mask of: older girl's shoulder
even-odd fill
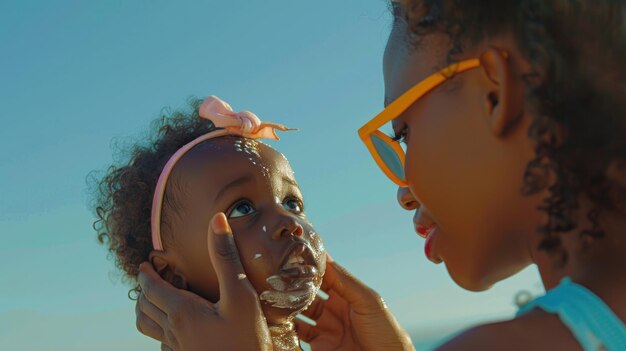
[[[568,328],[560,321],[558,316],[539,310],[534,310],[515,319],[482,325],[467,330],[441,346],[436,350],[441,351],[480,350],[551,350],[583,350]]]

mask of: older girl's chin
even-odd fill
[[[450,263],[443,261],[450,276],[457,285],[466,290],[474,292],[481,292],[490,289],[496,282],[486,278],[488,274],[487,274],[478,270],[472,270],[471,266],[457,267],[454,263]]]

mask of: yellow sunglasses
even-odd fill
[[[379,130],[382,126],[398,117],[420,98],[455,75],[480,66],[480,59],[476,58],[462,61],[453,64],[431,75],[420,82],[406,92],[389,105],[380,113],[364,125],[357,132],[380,168],[394,183],[401,187],[408,187],[405,177],[405,153],[399,142]]]

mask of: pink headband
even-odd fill
[[[206,140],[225,135],[234,135],[254,139],[264,138],[268,139],[279,140],[275,130],[277,129],[282,131],[293,130],[279,124],[269,123],[264,123],[253,113],[248,111],[240,112],[234,112],[229,104],[215,96],[208,96],[201,105],[198,112],[200,117],[212,121],[215,127],[224,129],[218,129],[205,134],[197,138],[183,146],[172,155],[165,165],[158,179],[155,189],[153,197],[151,216],[151,222],[152,242],[155,250],[163,250],[160,228],[161,224],[161,216],[163,201],[167,180],[175,164],[190,150],[197,145]]]

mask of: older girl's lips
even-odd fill
[[[414,224],[415,230],[418,235],[423,238],[427,238],[429,232],[433,230],[436,226],[434,225],[425,225],[419,222],[415,222]]]
[[[428,211],[424,206],[420,206],[420,207],[415,213],[413,220],[415,228],[416,233],[420,236],[424,238],[428,236],[429,231],[431,231],[436,225],[435,221],[431,217]]]
[[[414,222],[415,230],[419,236],[426,239],[424,246],[424,251],[427,258],[432,262],[437,264],[443,262],[436,254],[433,249],[434,242],[437,235],[439,231],[437,226],[433,224],[425,225],[419,222]]]
[[[428,232],[425,243],[424,247],[424,251],[427,258],[433,263],[438,264],[442,262],[442,260],[439,256],[436,251],[435,244],[440,231],[436,226],[429,230]]]

